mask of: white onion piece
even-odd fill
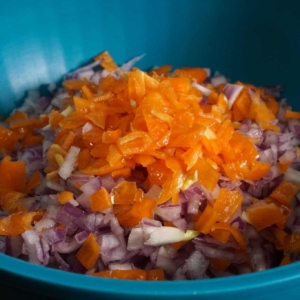
[[[209,264],[209,260],[208,260],[203,256],[201,252],[196,250],[192,253],[186,262],[187,274],[189,278],[193,279],[197,279],[202,278],[206,271]]]
[[[228,105],[229,109],[231,109],[233,105],[243,88],[243,86],[231,84],[226,84],[226,85],[223,90],[224,95],[227,97],[228,101]]]
[[[128,263],[122,263],[124,264],[117,263],[113,263],[108,265],[109,270],[132,270],[133,268],[132,264]]]
[[[284,178],[285,180],[290,181],[297,184],[300,184],[300,172],[293,169],[294,168],[289,167],[286,172]]]
[[[82,127],[82,132],[83,134],[93,129],[94,128],[92,124],[88,122]]]
[[[193,88],[194,87],[203,93],[204,96],[209,96],[212,92],[211,90],[201,85],[194,82],[192,84]]]
[[[65,180],[70,176],[75,167],[76,160],[78,155],[80,151],[80,148],[73,146],[71,146],[65,158],[65,159],[58,172],[59,175]]]
[[[143,229],[141,228],[133,228],[130,233],[130,234],[128,238],[127,250],[131,251],[133,250],[137,250],[143,248],[144,239],[143,234]]]
[[[159,228],[155,230],[150,234],[150,238],[144,243],[145,245],[154,246],[166,245],[167,244],[181,241],[185,241],[190,240],[194,238],[199,234],[198,232],[193,230],[189,230],[185,232],[177,228],[173,227],[164,226]]]
[[[23,238],[26,246],[29,258],[29,262],[31,262],[35,264],[41,264],[41,262],[38,257],[40,252],[42,252],[43,251],[40,243],[40,239],[36,231],[34,230],[26,230],[22,235]]]
[[[227,80],[225,76],[221,75],[216,75],[218,76],[215,76],[211,78],[211,82],[214,87],[216,87],[221,84],[227,84]]]

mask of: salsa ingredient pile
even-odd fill
[[[232,84],[220,73],[211,76],[209,68],[181,68],[172,70],[172,66],[166,65],[144,72],[132,66],[143,56],[136,57],[119,68],[107,51],[95,57],[94,62],[65,76],[62,86],[49,85],[50,97],[41,97],[38,91],[30,91],[23,105],[0,124],[0,252],[40,265],[62,270],[102,277],[141,280],[177,280],[214,278],[256,272],[299,260],[300,244],[300,157],[300,113],[294,112],[281,96],[283,86],[258,87],[240,82]]]

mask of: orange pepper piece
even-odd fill
[[[261,201],[256,202],[258,203],[252,205],[247,208],[246,213],[247,217],[252,225],[258,230],[261,230],[279,222],[283,219],[285,219],[284,215],[276,204],[272,203],[268,203],[262,204]]]
[[[289,118],[300,119],[300,113],[298,112],[291,111],[287,110],[285,113],[284,118]]]
[[[33,211],[31,212],[21,212],[12,214],[9,216],[0,220],[0,234],[6,236],[16,236],[21,234],[30,229],[32,229],[32,222],[36,220],[36,221],[40,220],[44,213],[44,211]]]
[[[230,261],[223,259],[214,258],[210,260],[210,263],[213,268],[221,272],[225,270],[231,263]]]
[[[29,178],[26,184],[25,190],[25,194],[27,194],[33,189],[37,187],[41,182],[41,175],[39,171],[37,169]]]
[[[209,205],[208,204],[204,211],[200,216],[196,222],[195,225],[195,230],[199,231],[199,232],[204,234],[208,234],[218,219],[218,212],[215,210]]]
[[[114,204],[133,204],[134,202],[135,195],[137,191],[136,183],[135,182],[123,181],[121,182],[115,186],[113,190]]]
[[[243,198],[242,194],[237,190],[231,191],[227,190],[229,189],[221,188],[218,196],[215,202],[213,207],[218,213],[218,221],[223,222],[227,222],[236,212],[241,205],[242,204]]]
[[[237,242],[242,250],[245,250],[247,247],[247,245],[243,236],[240,230],[239,230],[231,225],[227,223],[217,223],[213,225],[212,230],[218,229],[222,229],[227,230],[229,231]]]
[[[155,269],[147,271],[146,280],[155,281],[163,281],[165,279],[164,272],[162,269]]]
[[[113,206],[112,205],[112,204],[110,195],[104,187],[101,187],[101,189],[92,194],[89,198],[91,206],[92,211],[95,212],[101,212]]]
[[[96,236],[92,233],[90,233],[90,234],[84,243],[82,247],[81,247],[76,255],[77,258],[84,267],[88,270],[92,268],[95,264],[99,256],[100,252],[100,246],[97,242],[96,240]]]
[[[270,197],[276,200],[285,205],[289,205],[290,203],[296,195],[300,187],[299,185],[285,180],[283,180],[275,190],[271,193]]]
[[[138,270],[137,269],[133,270],[108,270],[95,273],[91,274],[93,276],[101,277],[118,279],[129,280],[145,280],[147,279],[147,275],[146,271],[142,270]]]
[[[10,157],[9,156],[5,156],[2,161],[0,165],[0,188],[3,188],[14,191],[23,192],[25,188],[26,178],[26,166],[24,162],[20,161],[14,162],[10,161]]]
[[[68,202],[73,199],[73,193],[68,191],[63,191],[59,193],[58,194],[58,200],[62,205]]]

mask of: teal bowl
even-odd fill
[[[29,89],[42,87],[51,82],[59,82],[63,74],[84,64],[97,54],[105,49],[109,50],[117,62],[121,63],[132,57],[144,53],[148,53],[138,66],[142,68],[148,68],[154,65],[171,64],[176,67],[181,66],[202,66],[217,70],[234,80],[239,80],[259,85],[271,85],[284,84],[286,88],[285,96],[295,109],[300,109],[300,86],[299,81],[300,59],[300,2],[295,0],[254,0],[250,1],[232,0],[166,0],[162,1],[122,0],[103,1],[99,0],[71,1],[10,0],[0,3],[0,115],[4,116],[21,103]],[[192,299],[283,299],[298,299],[300,294],[300,262],[290,265],[254,274],[218,279],[180,282],[149,282],[117,281],[73,274],[37,266],[0,254],[0,295],[10,294],[9,299],[43,297],[66,299],[169,299],[176,300],[185,297]]]

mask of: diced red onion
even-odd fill
[[[81,186],[80,190],[88,196],[90,196],[101,188],[101,184],[100,179],[99,177],[95,177],[88,182]]]
[[[258,242],[254,241],[253,241],[251,246],[251,250],[249,254],[249,256],[253,271],[258,272],[256,271],[261,271],[266,270],[266,262],[265,258],[264,253]]]
[[[63,186],[56,182],[50,181],[52,180],[47,180],[46,182],[46,186],[51,189],[58,192],[64,191],[66,189]]]
[[[195,245],[196,249],[200,251],[206,258],[212,258],[225,259],[233,262],[238,263],[244,262],[244,258],[241,256],[237,254],[236,255],[234,251],[227,251],[219,249],[212,247],[207,246],[203,244],[200,244],[196,243]]]
[[[188,225],[185,219],[183,218],[180,219],[172,221],[174,222],[172,223],[179,229],[184,232],[186,232],[188,228]]]
[[[168,258],[165,250],[163,246],[159,248],[159,249],[156,261],[156,267],[159,268],[163,269],[165,272],[171,275],[172,275],[176,272],[177,268],[172,259]]]
[[[12,236],[10,237],[11,255],[14,257],[18,257],[22,254],[22,250],[23,240],[21,236]]]
[[[231,223],[232,226],[240,230],[243,230],[245,227],[245,223],[241,217],[239,216],[237,216]]]
[[[53,255],[59,266],[59,269],[65,271],[70,271],[70,267],[68,263],[64,260],[62,258],[58,252],[54,251],[53,254]]]
[[[66,231],[65,229],[57,228],[59,229],[50,228],[49,229],[42,231],[42,235],[47,241],[50,245],[53,245],[54,243],[61,242],[63,241],[66,235]]]
[[[85,241],[88,237],[90,233],[91,232],[86,231],[82,231],[76,234],[75,235],[74,237],[77,243],[84,243]]]
[[[155,184],[151,186],[151,187],[145,195],[147,197],[157,199],[161,191],[161,187],[159,187],[159,186]]]
[[[226,84],[223,90],[224,95],[227,97],[228,101],[228,106],[230,111],[233,105],[243,88],[243,86],[241,85],[230,84]]]
[[[281,155],[278,159],[281,164],[284,164],[288,162],[293,161],[297,158],[296,154],[294,150],[289,150],[285,152],[283,152],[285,153]]]
[[[57,215],[61,208],[60,206],[55,206],[51,205],[47,208],[46,212],[40,221],[35,224],[35,230],[40,231],[44,230],[42,229],[50,228],[55,226],[57,221],[56,220]]]
[[[158,206],[155,211],[155,214],[163,219],[163,220],[168,221],[172,221],[180,218],[181,216],[181,206],[179,205],[160,205],[162,206]]]
[[[80,248],[82,244],[83,243],[78,243],[74,238],[66,237],[64,241],[56,243],[52,245],[52,250],[61,253],[70,253]]]
[[[186,273],[188,278],[191,279],[198,279],[202,278],[204,274],[205,274],[209,264],[209,261],[203,256],[201,252],[196,250],[197,251],[192,252],[186,262],[186,269],[187,269]]]
[[[123,71],[125,72],[129,72],[135,64],[145,56],[145,54],[141,54],[143,55],[137,56],[135,57],[130,60],[122,65],[122,66],[118,69]]]
[[[101,176],[101,186],[103,187],[110,193],[113,188],[114,188],[117,183],[116,182],[110,174],[107,174],[109,175]]]
[[[77,208],[71,204],[67,202],[57,214],[56,219],[57,222],[59,223],[67,226],[70,222],[75,221],[77,221],[84,213],[81,209]]]

